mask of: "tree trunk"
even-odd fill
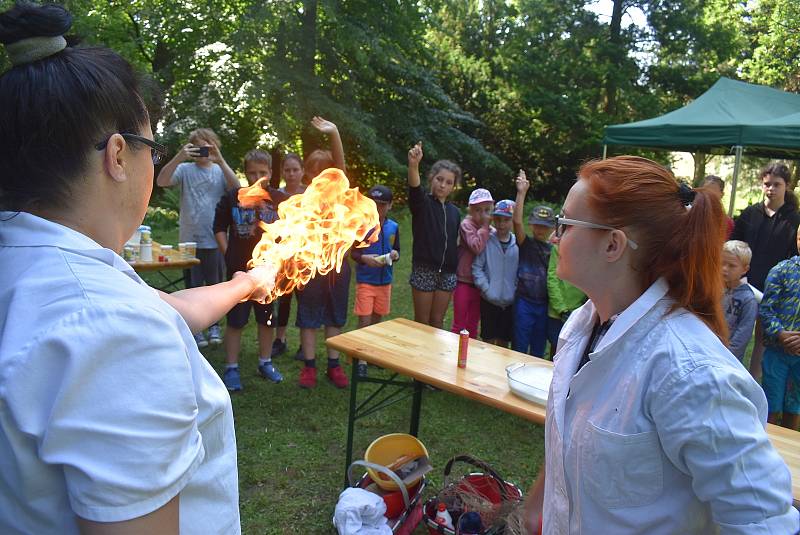
[[[623,0],[614,0],[612,15],[609,28],[609,48],[608,61],[606,73],[606,86],[605,113],[610,117],[616,116],[617,111],[617,90],[616,69],[623,57],[621,49],[621,21],[624,10]]]
[[[698,152],[692,153],[694,161],[694,170],[693,183],[695,187],[701,186],[703,180],[706,175],[706,166],[711,157],[709,154]]]
[[[317,22],[318,0],[303,0],[304,9],[301,19],[301,47],[299,72],[307,88],[316,87],[315,78],[317,31]],[[303,99],[303,119],[306,123],[301,130],[301,138],[304,160],[315,148],[315,137],[308,122],[314,114],[311,104],[310,99]]]

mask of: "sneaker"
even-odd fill
[[[301,370],[299,380],[299,386],[302,388],[312,388],[316,387],[317,381],[317,370],[318,369],[304,366]]]
[[[258,365],[258,371],[261,376],[275,383],[280,383],[283,379],[283,377],[274,366],[270,360],[269,362],[265,362]]]
[[[338,388],[342,389],[348,386],[349,382],[341,366],[338,366],[333,368],[328,368],[326,374],[329,380]]]
[[[368,366],[367,364],[362,362],[357,364],[357,374],[359,378],[367,378],[368,376]]]
[[[208,329],[209,335],[209,341],[211,345],[219,346],[222,342],[222,336],[220,327],[217,325],[213,325]]]
[[[305,357],[303,352],[302,347],[300,347],[299,347],[294,357],[295,360],[302,361],[300,362],[305,361]]]
[[[230,391],[241,391],[242,387],[240,375],[240,372],[238,368],[227,368],[224,373],[223,377],[223,381],[226,387]]]
[[[271,352],[271,358],[275,358],[283,354],[287,351],[287,346],[286,342],[279,339],[273,341]]]
[[[209,344],[204,335],[202,332],[200,332],[196,334],[195,333],[194,338],[199,349],[200,348],[204,348],[208,346]]]

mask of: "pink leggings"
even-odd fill
[[[477,338],[478,334],[478,326],[480,318],[480,292],[475,286],[458,280],[453,296],[454,315],[451,331],[457,333],[464,329],[468,330],[471,338]]]

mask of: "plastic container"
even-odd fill
[[[440,502],[438,506],[436,514],[435,519],[436,524],[440,525],[447,529],[454,529],[452,518],[447,509],[445,503]]]
[[[515,394],[523,398],[536,403],[544,405],[547,403],[548,394],[553,375],[553,367],[545,365],[516,363],[506,367],[507,377],[510,390]]]
[[[423,455],[428,456],[428,452],[424,445],[415,437],[409,434],[395,433],[382,436],[373,441],[365,452],[365,461],[387,467],[395,471],[397,463],[404,458],[410,460]],[[373,481],[382,489],[393,491],[399,488],[395,482],[375,470],[368,468],[368,472]],[[418,480],[408,482],[409,487],[415,485]]]
[[[140,247],[140,261],[145,262],[153,262],[152,249],[152,243],[147,243],[143,242]]]
[[[381,255],[376,257],[376,260],[383,265],[390,266],[392,266],[393,261],[391,257],[391,253],[387,253],[383,255]]]
[[[140,242],[141,244],[145,244],[152,243],[151,230],[150,226],[143,225],[139,227],[140,237],[141,235]]]
[[[185,242],[185,246],[186,256],[189,258],[194,258],[196,255],[197,247],[197,243],[195,242]]]

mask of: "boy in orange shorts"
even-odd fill
[[[384,185],[376,185],[369,190],[368,195],[376,204],[379,216],[381,229],[377,241],[366,248],[352,248],[351,255],[356,264],[356,287],[354,312],[358,317],[358,327],[362,328],[381,321],[383,316],[388,315],[390,311],[391,292],[393,276],[392,263],[399,259],[400,242],[398,224],[386,216],[392,205],[392,191]],[[359,361],[356,372],[362,377],[367,376],[367,364]]]

